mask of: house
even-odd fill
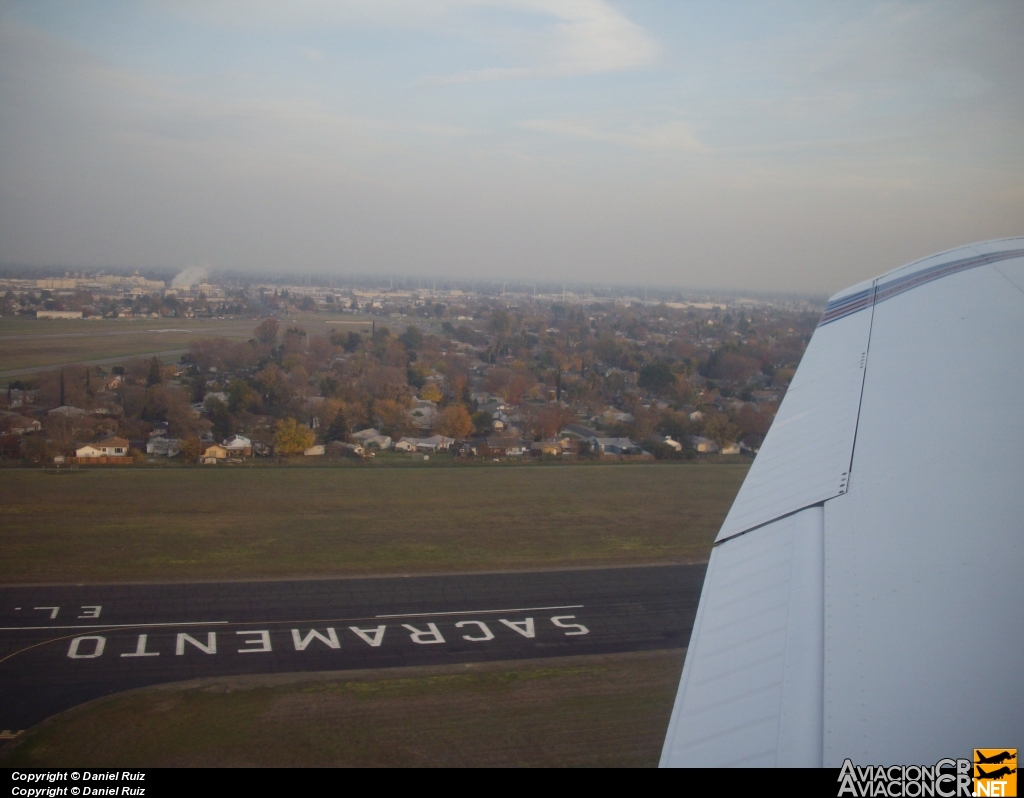
[[[660,442],[668,446],[678,452],[681,452],[683,448],[682,444],[671,437],[666,435]]]
[[[413,425],[420,429],[425,429],[429,430],[433,427],[437,414],[436,404],[428,400],[416,399],[413,408],[407,411],[407,413]]]
[[[223,448],[233,456],[238,456],[247,457],[252,456],[253,450],[251,440],[244,436],[235,434],[229,437],[222,442]]]
[[[537,441],[530,444],[530,450],[534,455],[541,456],[561,456],[566,450],[566,445],[564,441],[560,439],[553,439],[551,440]]]
[[[632,414],[613,408],[609,408],[595,420],[600,420],[603,424],[607,425],[615,423],[622,423],[627,424],[635,422],[635,418]]]
[[[447,451],[455,441],[455,439],[440,435],[435,435],[427,438],[416,438],[404,437],[394,444],[394,448],[399,451],[411,452],[413,451],[428,452]]]
[[[16,413],[4,412],[0,412],[0,430],[3,430],[11,434],[20,436],[28,433],[40,431],[42,425],[38,420],[20,415]]]
[[[87,410],[71,406],[61,406],[47,411],[48,415],[59,415],[66,418],[79,417],[83,417],[89,414]]]
[[[98,442],[81,447],[76,450],[76,457],[81,458],[118,457],[127,457],[129,449],[129,440],[115,436]]]
[[[693,422],[701,422],[704,418],[704,414],[700,411],[694,411],[689,414],[689,420]]]
[[[304,450],[303,454],[306,456],[320,456],[324,455],[326,450],[324,445],[315,445]]]
[[[181,440],[159,436],[150,439],[146,442],[145,447],[147,454],[160,455],[170,458],[177,456],[180,452],[181,448]]]
[[[726,455],[737,455],[741,453],[741,448],[739,443],[731,443],[721,448],[721,454]]]
[[[486,439],[479,447],[480,454],[483,456],[522,456],[530,449],[529,444],[515,437],[499,437],[495,436]]]
[[[506,435],[512,434],[516,434],[520,431],[523,420],[523,416],[519,413],[508,413],[503,411],[499,411],[494,414],[494,420],[491,427],[497,431],[505,430]]]
[[[451,451],[458,457],[468,457],[478,455],[478,448],[470,441],[464,440],[458,442],[451,447]]]
[[[216,460],[226,460],[229,455],[229,451],[220,445],[214,444],[213,445],[206,447],[203,452],[203,458],[213,458]]]
[[[74,463],[91,465],[98,464],[117,464],[126,465],[131,464],[133,460],[129,453],[130,442],[126,439],[117,437],[111,437],[92,444],[76,448],[76,455],[66,459],[70,463]]]
[[[639,455],[644,454],[643,449],[628,438],[601,438],[595,437],[590,439],[590,443],[593,451],[604,454],[625,455]]]
[[[598,436],[598,430],[579,424],[570,424],[563,429],[560,434],[567,435],[587,440]]]
[[[691,442],[695,450],[699,453],[714,453],[719,451],[719,447],[717,443],[707,438],[699,436],[691,436]]]
[[[123,375],[117,374],[113,374],[106,379],[104,383],[105,390],[113,390],[122,386],[123,382]]]
[[[367,452],[363,446],[358,444],[333,441],[329,445],[332,450],[337,450],[339,454],[354,457],[363,457],[367,456]],[[369,456],[374,456],[371,452]]]

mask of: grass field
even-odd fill
[[[259,320],[177,319],[136,319],[64,320],[5,318],[0,320],[0,375],[12,371],[102,360],[123,359],[158,352],[187,349],[190,341],[197,338],[220,337],[241,341],[250,339]],[[332,329],[353,330],[370,327],[372,321],[367,317],[354,317],[341,315],[309,314],[309,318],[295,321],[311,335],[329,335]]]
[[[217,336],[244,341],[251,337],[256,322],[251,320],[235,321],[172,319],[78,321],[5,319],[0,326],[0,372],[114,358],[124,358],[168,350],[187,349],[190,339]]]
[[[127,469],[63,472],[13,469],[0,471],[0,584],[205,579],[448,572],[704,560],[748,466],[697,464],[492,468],[379,468]]]
[[[653,652],[391,670],[219,678],[161,686],[118,695],[78,707],[40,724],[0,753],[0,765],[7,767],[358,766],[656,766],[683,663],[684,649]]]

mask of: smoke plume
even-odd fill
[[[197,266],[188,266],[172,279],[171,288],[178,289],[186,289],[203,281],[207,278],[208,272],[206,268]]]

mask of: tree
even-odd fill
[[[349,432],[349,427],[346,415],[343,409],[339,409],[332,420],[324,436],[325,441],[345,440]]]
[[[546,405],[537,410],[532,420],[535,435],[542,439],[549,439],[554,437],[566,426],[574,421],[576,417],[571,410],[559,404],[555,403]]]
[[[229,399],[228,404],[228,410],[232,413],[237,413],[250,410],[259,404],[259,396],[244,380],[238,379],[234,379],[230,384],[227,391]]]
[[[204,400],[206,393],[206,377],[201,373],[195,376],[191,381],[192,395],[192,402],[200,403]]]
[[[43,435],[28,435],[23,439],[22,448],[23,457],[31,462],[40,464],[52,461],[53,456],[53,452]]]
[[[474,413],[470,418],[473,422],[473,428],[478,432],[482,433],[491,431],[491,427],[494,422],[494,418],[486,410],[482,410],[478,413]]]
[[[334,348],[327,339],[320,335],[315,335],[309,339],[309,344],[306,349],[306,366],[311,371],[321,371],[329,365],[332,357],[334,357]]]
[[[278,321],[273,318],[267,318],[260,323],[256,328],[254,332],[257,341],[271,348],[276,345],[279,327]]]
[[[215,438],[221,440],[228,438],[234,432],[234,423],[229,412],[227,405],[215,397],[208,397],[205,403],[205,406],[209,412],[211,421],[213,425],[212,431]]]
[[[398,336],[398,340],[409,350],[415,350],[419,349],[423,346],[424,338],[422,332],[415,326],[409,325],[404,333]]]
[[[442,411],[437,417],[436,428],[441,435],[458,439],[466,437],[472,430],[474,426],[473,421],[465,407],[460,404],[451,404]]]
[[[661,417],[657,426],[657,431],[663,435],[671,437],[678,442],[685,443],[689,436],[694,434],[693,424],[685,413],[678,413],[666,412]]]
[[[499,338],[503,338],[508,335],[512,328],[512,320],[509,314],[503,310],[497,310],[492,314],[489,325],[491,329]]]
[[[277,422],[274,440],[275,452],[279,454],[300,454],[313,445],[315,438],[314,433],[308,427],[301,425],[293,418],[285,418]]]
[[[419,398],[433,402],[440,402],[443,396],[441,391],[435,382],[427,382],[419,392]]]
[[[153,356],[150,363],[146,382],[147,386],[151,386],[163,383],[163,378],[160,363],[157,357]]]
[[[709,419],[705,424],[705,436],[713,440],[721,447],[734,443],[739,432],[738,428],[728,421],[727,417],[716,414]]]
[[[640,387],[651,391],[655,394],[661,394],[675,382],[675,376],[670,369],[669,364],[663,361],[655,361],[644,366],[640,371],[638,381]]]
[[[379,422],[381,430],[396,439],[411,429],[411,423],[408,416],[406,403],[390,399],[382,399],[374,402],[374,414]]]
[[[192,463],[197,462],[202,454],[202,443],[199,437],[193,434],[186,437],[182,442],[180,451],[182,457],[185,462]]]
[[[172,390],[166,392],[163,400],[165,409],[164,414],[165,419],[168,423],[170,434],[174,437],[182,438],[191,434],[195,434],[204,423],[201,419],[197,417],[189,403],[187,394],[180,390]]]
[[[288,329],[285,333],[283,339],[283,344],[285,352],[295,354],[303,352],[306,348],[307,334],[303,328],[296,326]]]
[[[493,394],[502,396],[508,404],[519,404],[525,394],[531,390],[536,384],[536,379],[531,373],[520,367],[512,369],[504,368],[494,368],[489,371],[485,380],[485,388]]]

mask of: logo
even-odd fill
[[[997,796],[1001,798],[1015,798],[1017,794],[1017,749],[986,748],[988,749],[974,749],[973,764],[973,796]]]
[[[941,798],[971,798],[972,760],[944,758],[932,765],[855,766],[850,759],[845,759],[839,774],[838,798]]]

